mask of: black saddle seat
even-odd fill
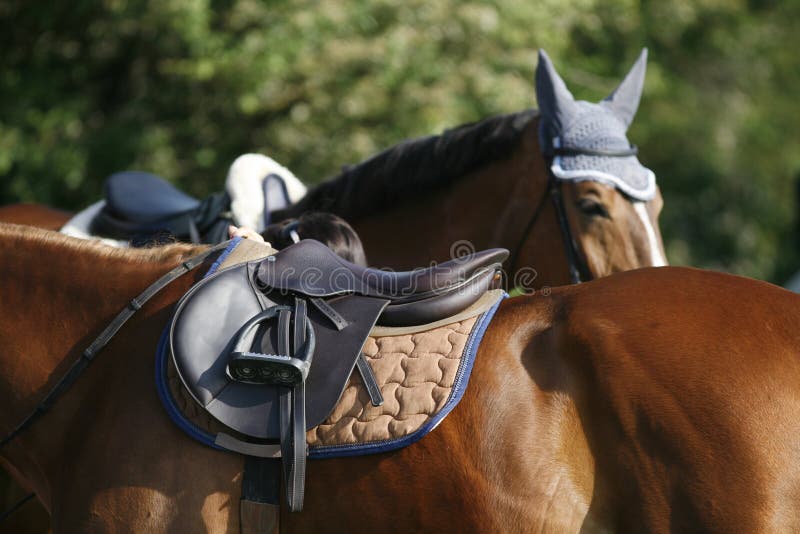
[[[107,178],[105,185],[105,196],[108,207],[119,216],[128,220],[144,223],[151,223],[196,210],[202,204],[199,200],[184,193],[162,178],[145,172],[133,171],[127,171],[114,174]]]
[[[135,171],[127,171],[114,174],[107,178],[105,185],[106,204],[93,221],[91,229],[94,234],[123,239],[129,239],[134,243],[149,243],[165,233],[178,239],[194,242],[218,243],[227,239],[227,228],[230,223],[230,200],[226,193],[213,194],[201,201],[186,194],[156,175]]]
[[[302,293],[306,295],[321,297],[352,293],[390,300],[394,305],[406,302],[410,303],[450,293],[480,279],[489,271],[494,275],[508,255],[507,249],[490,249],[428,267],[402,272],[396,272],[363,267],[344,260],[323,244],[311,239],[306,239],[284,249],[277,254],[262,261],[257,273],[258,282],[263,287]]]

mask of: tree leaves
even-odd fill
[[[164,175],[197,196],[221,189],[228,166],[242,152],[262,152],[287,165],[308,182],[318,181],[407,137],[425,135],[491,115],[536,106],[532,79],[537,48],[546,48],[577,98],[599,100],[614,88],[644,45],[651,51],[644,97],[629,137],[641,147],[641,161],[655,170],[666,199],[662,227],[671,261],[723,269],[780,281],[800,262],[794,242],[795,182],[800,166],[798,139],[800,75],[796,60],[798,3],[754,2],[618,0],[543,1],[497,0],[489,2],[354,0],[336,2],[229,0],[80,0],[67,4],[16,0],[0,8],[0,202],[37,201],[74,210],[98,198],[106,175],[122,169],[141,169]]]

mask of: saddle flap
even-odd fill
[[[242,325],[265,308],[282,299],[281,295],[262,295],[251,285],[252,262],[224,270],[198,283],[180,301],[170,326],[170,346],[177,371],[183,383],[193,398],[217,420],[236,431],[255,438],[276,439],[280,436],[278,386],[248,384],[231,380],[226,372],[233,341]],[[326,419],[337,403],[353,370],[365,340],[389,301],[368,297],[349,295],[328,300],[328,304],[349,323],[341,332],[324,314],[309,306],[308,315],[316,336],[316,350],[306,383],[306,411],[307,429],[317,426]],[[256,336],[255,341],[263,352],[277,352],[276,323],[266,326],[260,337]]]

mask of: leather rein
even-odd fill
[[[548,170],[548,181],[547,188],[526,227],[509,263],[513,269],[519,256],[522,246],[538,220],[540,214],[543,209],[548,196],[552,199],[568,265],[571,284],[578,284],[584,281],[591,281],[594,277],[573,235],[567,217],[562,194],[562,180],[558,179],[552,171],[552,161],[557,156],[575,156],[580,155],[606,157],[630,157],[638,154],[638,146],[630,145],[627,149],[616,151],[609,151],[598,149],[589,149],[577,147],[557,147],[544,154]]]
[[[7,435],[0,442],[0,449],[10,442],[50,409],[61,394],[68,390],[98,354],[129,319],[148,301],[171,283],[200,265],[212,254],[227,247],[230,242],[225,241],[186,261],[171,270],[145,289],[141,294],[131,300],[83,352],[81,356],[69,369],[32,411]],[[20,507],[35,496],[35,492],[26,496],[0,515],[0,523]]]

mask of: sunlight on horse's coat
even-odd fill
[[[232,499],[229,494],[222,492],[216,492],[207,496],[203,502],[200,513],[205,526],[208,532],[225,532],[230,524],[235,522],[231,516],[238,511],[238,506],[232,506]]]
[[[114,531],[119,525],[119,518],[121,514],[131,526],[135,525],[138,532],[156,532],[169,526],[178,514],[178,503],[179,499],[174,496],[170,497],[155,489],[146,487],[129,486],[122,488],[113,488],[99,491],[93,496],[90,506],[89,519],[82,525],[86,532],[107,532]]]

